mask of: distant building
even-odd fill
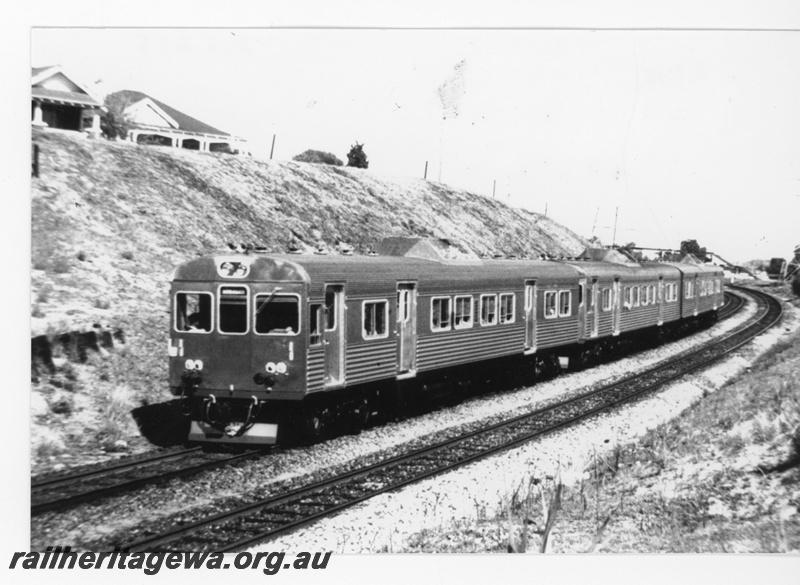
[[[86,86],[63,71],[60,65],[32,68],[31,92],[32,112],[32,125],[87,133],[96,138],[100,133],[100,116],[104,109],[102,100]]]
[[[219,130],[141,92],[130,90],[123,90],[108,95],[106,99],[108,104],[116,103],[132,125],[128,133],[127,140],[138,143],[152,143],[180,148],[209,152],[227,152],[244,153],[246,149],[246,140]]]

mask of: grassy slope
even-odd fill
[[[800,331],[772,347],[747,373],[733,380],[673,420],[648,432],[640,441],[616,446],[610,453],[599,454],[577,485],[564,486],[550,539],[552,552],[652,552],[709,553],[734,552],[800,552],[800,407]],[[545,521],[538,490],[532,486],[530,492],[516,493],[507,514],[438,531],[425,531],[412,538],[407,550],[427,552],[505,552],[511,541],[519,552],[538,550]],[[544,481],[547,499],[556,489],[551,478]],[[527,534],[523,537],[523,518],[527,518]]]
[[[59,373],[34,383],[33,458],[59,457],[80,447],[111,446],[118,441],[136,442],[137,431],[127,412],[141,402],[158,402],[168,398],[165,382],[168,283],[174,265],[202,254],[222,250],[228,241],[262,244],[272,251],[284,251],[292,238],[312,247],[320,238],[331,247],[342,240],[362,250],[386,236],[411,235],[439,237],[463,241],[479,253],[572,255],[582,250],[584,242],[573,233],[538,214],[508,207],[498,201],[422,180],[380,178],[369,171],[292,162],[259,161],[247,158],[89,140],[60,133],[34,131],[34,140],[40,147],[40,177],[32,179],[32,333],[55,334],[88,328],[96,323],[124,329],[128,343],[104,356],[92,355],[88,367],[60,362]]]

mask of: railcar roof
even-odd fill
[[[690,274],[721,275],[723,270],[719,266],[713,265],[707,265],[678,262],[674,263],[670,262],[665,264],[673,266],[685,274]]]
[[[413,258],[388,256],[287,254],[271,255],[220,254],[191,260],[179,266],[174,273],[173,280],[293,281],[302,282],[384,279],[409,280],[424,278],[459,281],[480,278],[516,279],[523,278],[576,278],[579,274],[574,267],[562,262],[535,260],[459,260],[437,261]],[[223,276],[221,265],[228,263],[231,273]]]
[[[644,263],[630,263],[626,264],[597,261],[568,261],[567,263],[574,267],[587,277],[610,278],[614,277],[656,279],[661,276],[668,278],[675,278],[679,277],[679,273],[674,266],[663,263],[648,262]]]

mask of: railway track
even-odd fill
[[[254,457],[259,452],[249,452],[237,455],[204,454],[199,447],[188,449],[173,450],[143,457],[136,457],[108,465],[95,465],[67,473],[53,474],[33,479],[31,487],[31,514],[36,515],[50,511],[64,510],[74,506],[177,477],[185,477]],[[740,295],[726,293],[726,303],[719,311],[720,319],[726,318],[737,312],[745,302]]]
[[[238,550],[272,538],[336,513],[378,495],[467,464],[519,445],[545,433],[570,425],[625,402],[634,400],[687,374],[707,366],[739,348],[776,323],[782,315],[781,303],[769,295],[756,291],[749,292],[758,302],[757,316],[707,347],[682,353],[648,370],[582,394],[573,398],[439,443],[369,465],[225,512],[177,526],[130,543],[121,543],[128,550],[212,550],[226,552]],[[730,298],[731,312],[742,305]]]
[[[185,477],[208,470],[232,464],[262,455],[264,451],[248,451],[241,453],[206,453],[199,447],[186,449],[179,449],[144,457],[138,457],[107,465],[97,466],[69,473],[33,479],[31,487],[31,514],[36,515],[49,511],[66,509],[73,506],[142,487],[146,485],[178,477]]]

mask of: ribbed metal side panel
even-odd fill
[[[664,305],[663,314],[663,319],[665,323],[675,321],[680,318],[679,309],[679,304],[676,302],[671,302]]]
[[[359,344],[350,344],[347,349],[346,356],[346,381],[348,385],[353,385],[376,380],[390,378],[396,374],[397,364],[396,365],[397,355],[396,339],[390,339]]]
[[[476,327],[466,330],[457,330],[422,336],[418,339],[417,356],[418,371],[423,371],[516,354],[523,352],[525,335],[524,322],[519,322],[512,325],[500,325],[488,327]]]
[[[691,299],[684,299],[682,310],[682,318],[688,318],[692,317],[697,306],[697,301],[696,297]]]
[[[708,295],[710,296],[701,297],[699,303],[699,312],[707,312],[713,310],[714,300],[715,297],[712,295]]]
[[[646,307],[636,307],[629,311],[623,311],[621,318],[621,331],[624,332],[648,327],[656,325],[658,320],[658,309],[656,305],[649,305]]]
[[[600,316],[598,330],[598,334],[597,338],[601,338],[611,336],[613,333],[613,324],[612,311],[602,312],[601,311]]]
[[[323,346],[316,348],[310,348],[308,352],[307,383],[307,392],[309,393],[323,390],[324,378],[324,372],[325,356]]]
[[[579,329],[577,317],[567,319],[541,320],[538,323],[537,336],[537,347],[542,348],[576,343],[578,339]]]

